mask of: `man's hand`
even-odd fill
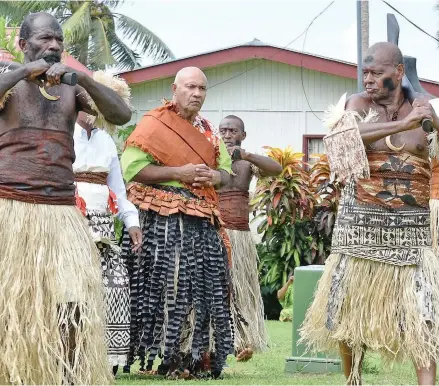
[[[199,177],[199,174],[203,172],[207,172],[210,170],[209,167],[203,164],[193,165],[195,164],[188,164],[178,168],[177,179],[183,183],[192,184],[195,182],[195,178]]]
[[[140,228],[136,226],[131,226],[128,231],[132,241],[133,245],[132,251],[135,252],[137,252],[140,248],[142,244],[142,233]]]
[[[232,156],[235,150],[239,151],[240,155],[240,159],[243,160],[247,160],[248,157],[250,153],[248,153],[243,149],[239,146],[233,146],[229,148],[228,147],[228,151],[231,156]]]
[[[294,282],[294,274],[291,274],[288,279],[288,283],[291,284]]]
[[[49,86],[59,85],[61,82],[61,78],[65,73],[70,72],[75,72],[70,68],[61,63],[54,63],[46,72],[46,80]]]
[[[409,115],[403,119],[403,125],[406,130],[410,130],[418,128],[420,126],[423,119],[429,119],[433,120],[433,116],[434,112],[433,108],[428,101],[421,99],[415,99],[412,105],[413,109]]]
[[[211,169],[207,166],[203,164],[193,165],[195,164],[188,164],[183,166],[178,169],[177,178],[181,182],[192,185],[195,188],[211,187],[212,186],[219,185],[221,182],[221,173],[215,170]]]
[[[49,63],[47,63],[44,59],[40,59],[40,60],[32,62],[26,63],[25,66],[26,71],[27,75],[26,78],[27,80],[38,84],[41,85],[41,82],[36,79],[42,74],[47,73],[47,72],[50,68],[51,67]]]
[[[196,188],[210,187],[218,185],[222,184],[221,183],[221,173],[218,171],[208,168],[208,170],[203,169],[203,170],[198,169],[200,170],[197,171],[198,175],[195,179],[193,184],[191,185]]]

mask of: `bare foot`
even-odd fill
[[[172,372],[167,375],[167,379],[171,380],[184,379],[192,379],[191,375],[188,369],[186,369],[182,372],[181,372],[178,370],[176,370]]]
[[[237,359],[238,362],[244,362],[248,361],[252,358],[253,354],[253,350],[251,348],[247,348],[243,350],[238,354]]]
[[[139,370],[138,373],[140,375],[157,375],[158,373],[158,371],[156,370]]]

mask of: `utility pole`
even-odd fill
[[[361,19],[362,41],[362,54],[364,58],[365,53],[369,47],[369,1],[367,0],[362,0],[361,3]]]
[[[358,92],[363,91],[363,83],[362,64],[364,55],[366,51],[369,47],[369,4],[368,0],[357,0],[357,82]]]
[[[362,78],[363,80],[362,63],[362,22],[361,24],[362,18],[362,4],[361,0],[357,0],[357,56],[357,86],[358,92],[363,92],[363,85]]]

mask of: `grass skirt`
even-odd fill
[[[87,225],[81,213],[73,206],[39,205],[10,200],[0,199],[0,352],[0,384],[108,384],[112,380],[107,362],[103,320],[103,292],[98,252],[90,237]]]
[[[232,266],[231,273],[233,290],[236,304],[243,318],[238,317],[236,312],[232,313],[234,319],[235,331],[234,343],[235,351],[239,352],[247,347],[251,347],[253,350],[260,351],[266,349],[267,345],[267,334],[264,321],[264,309],[260,290],[258,272],[258,258],[256,248],[250,231],[244,231],[225,229],[228,235],[231,243],[232,251]]]
[[[337,254],[330,255],[326,263],[326,267],[317,289],[314,300],[307,313],[301,332],[301,340],[307,344],[309,348],[318,351],[337,350],[339,342],[344,342],[351,347],[354,355],[352,377],[358,380],[360,373],[359,365],[365,347],[381,353],[386,360],[411,360],[419,367],[429,367],[430,361],[439,359],[439,325],[438,320],[439,300],[439,268],[438,259],[430,249],[425,249],[423,259],[419,266],[398,266]]]

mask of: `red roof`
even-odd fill
[[[173,76],[182,68],[190,66],[205,68],[241,61],[252,59],[264,59],[304,68],[329,74],[353,79],[357,79],[357,68],[356,64],[309,54],[265,44],[256,39],[254,41],[243,45],[227,48],[167,62],[125,72],[119,74],[120,77],[124,79],[130,84],[135,84],[157,79]],[[428,80],[419,81],[425,90],[434,95],[439,96],[439,83]]]
[[[67,66],[78,71],[83,72],[90,76],[92,76],[93,72],[91,71],[85,66],[72,56],[65,52],[63,54],[63,63]]]

